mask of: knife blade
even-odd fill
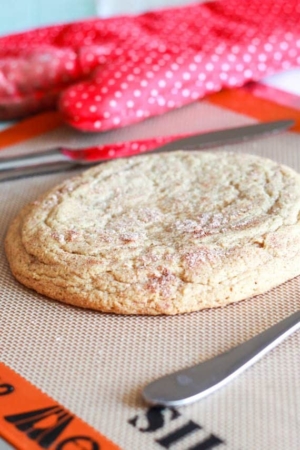
[[[91,147],[89,148],[79,149],[57,148],[11,157],[13,158],[0,158],[0,181],[4,181],[22,177],[38,175],[76,168],[81,165],[89,165],[106,161],[112,158],[103,155],[103,147]],[[122,149],[118,154],[119,157],[140,155],[143,153],[157,153],[178,150],[199,150],[243,142],[264,136],[268,136],[282,132],[293,126],[294,121],[287,119],[233,128],[219,130],[206,133],[201,133],[183,137],[171,141],[166,144],[143,151],[139,149],[133,150],[131,154],[122,155]]]

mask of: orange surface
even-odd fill
[[[257,97],[245,89],[241,88],[242,89],[230,90],[225,90],[216,94],[210,95],[207,99],[210,103],[257,119],[263,122],[284,119],[291,119],[295,120],[295,126],[290,130],[293,131],[300,132],[300,111],[292,108],[275,103],[269,100]]]
[[[16,448],[22,450],[39,450],[47,448],[49,450],[85,450],[120,450],[120,448],[76,416],[5,365],[0,362],[0,435]]]
[[[63,124],[63,120],[57,112],[47,112],[23,120],[8,128],[7,128],[0,132],[0,149],[4,148],[11,145],[17,144],[45,133],[54,129]]]

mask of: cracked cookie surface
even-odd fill
[[[193,151],[141,156],[102,164],[66,181],[23,209],[10,226],[5,243],[7,256],[13,274],[21,283],[51,298],[82,307],[123,314],[175,314],[222,306],[260,294],[300,274],[300,176],[290,168],[257,156],[234,153]]]

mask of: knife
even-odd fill
[[[199,364],[165,376],[152,382],[145,387],[142,393],[144,400],[151,405],[172,406],[182,406],[199,400],[214,392],[228,383],[257,361],[293,333],[300,329],[300,311],[298,311],[286,318],[249,340],[226,352]]]
[[[12,179],[49,173],[65,170],[77,168],[81,165],[89,165],[106,161],[112,158],[103,155],[103,147],[90,147],[92,148],[78,149],[58,148],[46,150],[8,158],[0,158],[0,181],[4,181]],[[157,153],[178,150],[201,150],[207,148],[211,148],[235,143],[239,143],[260,137],[267,136],[284,131],[294,125],[294,120],[278,120],[264,123],[197,134],[179,138],[160,146],[154,143],[154,148],[141,151],[139,148],[132,150],[129,155],[127,150],[122,156],[122,147],[118,153],[118,157],[131,156],[135,156],[144,153]]]

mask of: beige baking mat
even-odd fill
[[[210,358],[248,339],[296,311],[300,309],[300,278],[295,279],[264,295],[225,308],[173,317],[123,317],[82,310],[50,300],[27,289],[16,282],[11,275],[4,255],[3,242],[7,226],[21,207],[71,174],[62,173],[0,183],[0,220],[1,246],[0,270],[1,286],[0,301],[1,305],[0,342],[1,360],[116,443],[125,450],[162,449],[180,450],[217,448],[221,450],[300,450],[300,333],[296,333],[230,384],[202,401],[185,407],[152,411],[142,402],[140,393],[144,385],[160,376]],[[129,139],[145,135],[168,134],[249,123],[254,120],[202,102],[127,130],[99,138],[118,141],[122,135]],[[230,150],[259,154],[287,164],[300,172],[300,134],[287,133],[245,144],[232,146]],[[82,147],[85,142],[91,143],[95,136],[74,134],[68,129],[63,129],[18,146],[14,150],[34,149],[56,143],[73,141]]]

